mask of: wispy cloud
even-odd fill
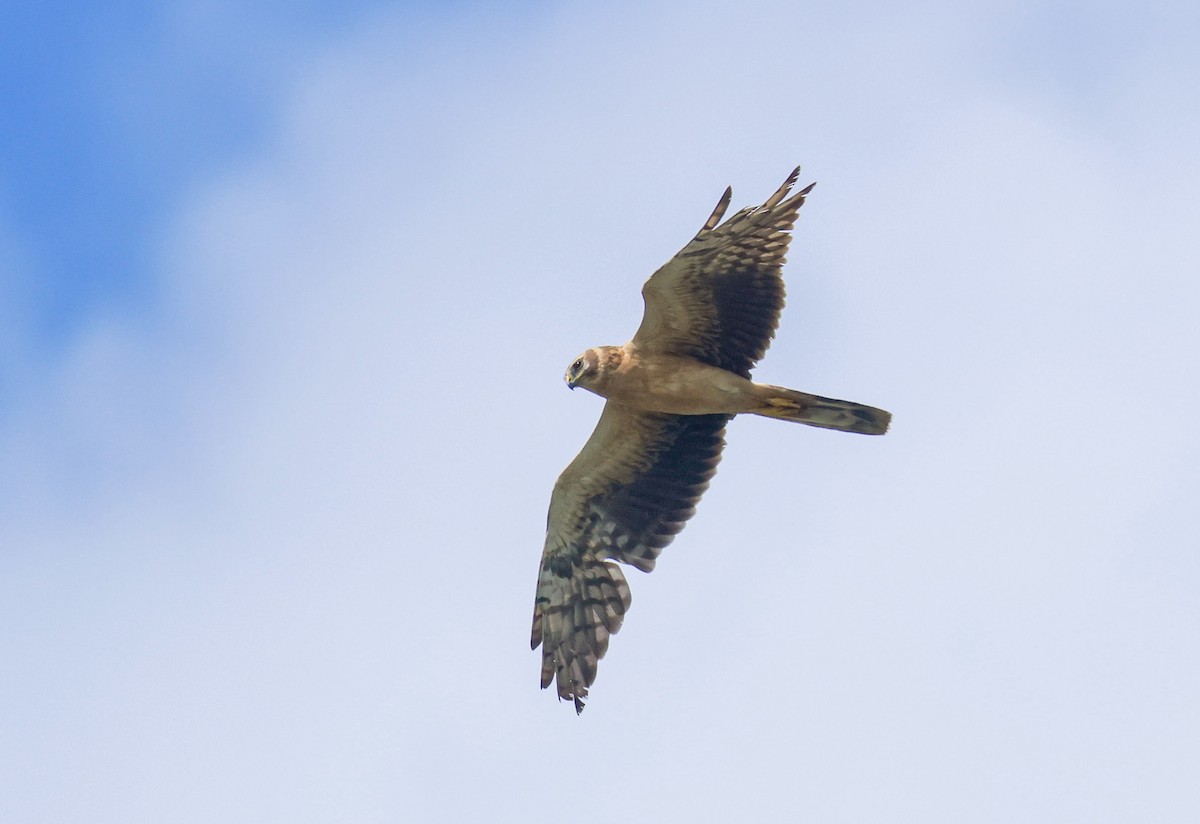
[[[820,12],[757,2],[747,7],[532,5],[513,15],[468,7],[433,19],[387,9],[286,62],[258,147],[215,162],[172,197],[161,230],[143,239],[156,297],[147,313],[94,313],[58,354],[24,377],[2,425],[0,651],[14,675],[0,689],[6,804],[24,820],[526,818],[568,806],[575,821],[609,820],[621,810],[671,820],[779,815],[872,820],[1188,820],[1197,755],[1196,565],[1190,551],[1198,442],[1189,425],[1197,301],[1189,239],[1197,108],[1187,88],[1196,60],[1159,26],[1171,62],[1082,33],[1058,65],[1097,104],[1076,107],[1024,68],[1019,45],[1058,37],[1005,7]],[[819,185],[803,212],[787,270],[790,302],[763,378],[892,408],[895,431],[870,441],[756,421],[734,421],[726,461],[694,520],[651,575],[632,579],[635,605],[580,720],[536,688],[536,657],[524,648],[551,481],[591,431],[600,404],[563,391],[557,376],[581,347],[627,338],[640,318],[639,284],[694,232],[727,182],[738,205],[760,201],[798,161]]]

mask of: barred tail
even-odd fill
[[[757,415],[802,423],[818,427],[871,435],[882,435],[887,431],[892,415],[884,410],[848,401],[832,399],[775,386],[757,385],[763,405],[750,411]]]

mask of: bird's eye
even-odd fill
[[[581,370],[583,366],[583,362],[582,359],[578,359],[573,363],[571,368],[573,372],[577,372]]]

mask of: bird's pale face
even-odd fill
[[[599,358],[594,350],[589,349],[572,362],[565,373],[564,378],[568,386],[573,389],[577,386],[587,387],[591,379],[595,377],[598,370]]]

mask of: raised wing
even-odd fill
[[[781,272],[797,213],[815,183],[785,199],[800,173],[797,167],[779,189],[761,206],[744,209],[722,224],[718,225],[728,206],[732,192],[728,188],[712,214],[695,238],[647,281],[643,288],[645,308],[643,320],[631,343],[641,350],[688,356],[748,377],[753,366],[765,353],[777,327],[785,293]]]
[[[609,636],[618,631],[631,602],[629,588],[617,561],[650,572],[661,550],[670,543],[692,515],[720,460],[728,415],[680,416],[638,412],[608,401],[595,430],[581,452],[557,480],[552,496],[533,616],[531,647],[544,646],[540,685],[545,689],[556,677],[559,698],[573,701],[578,713],[596,675],[597,663],[607,650]]]

